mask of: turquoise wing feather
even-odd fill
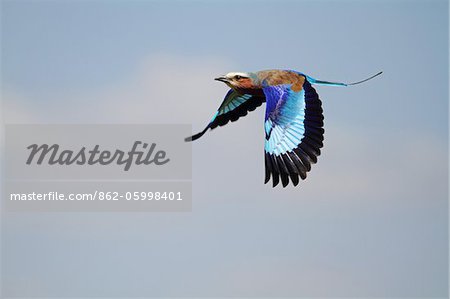
[[[262,96],[258,96],[247,94],[241,94],[237,92],[232,89],[230,89],[226,95],[222,103],[204,130],[192,136],[185,139],[185,141],[192,141],[197,139],[204,135],[208,129],[213,129],[219,126],[223,126],[230,122],[236,121],[241,117],[247,115],[249,111],[253,111],[262,104],[266,99]]]
[[[265,184],[269,181],[271,176],[273,181],[273,186],[277,185],[281,179],[283,187],[287,186],[290,180],[296,186],[299,182],[299,178],[304,179],[311,168],[311,164],[317,163],[317,158],[320,154],[320,150],[323,146],[323,118],[321,102],[316,92],[308,80],[305,80],[300,91],[293,91],[290,84],[277,85],[264,87],[263,90],[266,97],[265,132],[265,165],[266,171]]]

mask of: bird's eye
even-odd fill
[[[242,77],[240,75],[236,75],[234,78],[237,80],[240,80]]]

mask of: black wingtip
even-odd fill
[[[184,138],[185,142],[191,142],[196,140],[200,138],[204,133],[202,132],[199,133],[194,135],[186,138],[185,139]]]
[[[184,139],[185,142],[189,142],[194,141],[198,139],[204,135],[208,129],[210,127],[206,127],[204,130],[192,136],[188,137]]]

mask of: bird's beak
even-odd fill
[[[229,81],[228,78],[225,77],[225,76],[221,76],[214,79],[215,80],[220,81],[226,83]]]

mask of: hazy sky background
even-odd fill
[[[210,132],[193,145],[193,211],[189,213],[34,213],[4,214],[3,263],[3,286],[5,293],[19,295],[164,296],[353,297],[448,297],[448,34],[448,1],[101,1],[1,1],[2,114],[4,123],[192,123],[194,131],[202,129],[222,100],[227,88],[212,78],[230,71],[251,71],[272,68],[295,69],[322,80],[357,81],[383,69],[384,75],[364,84],[347,88],[317,86],[317,90],[323,102],[326,132],[323,153],[307,179],[296,188],[273,188],[264,184],[263,127],[263,107],[238,122]]]

